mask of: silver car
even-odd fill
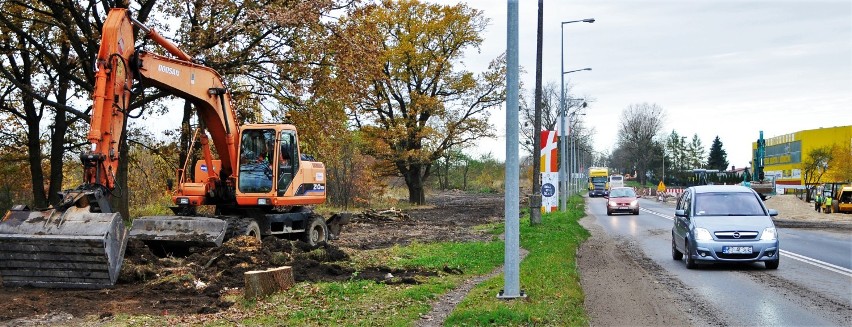
[[[779,265],[779,243],[777,231],[770,217],[779,215],[776,210],[767,209],[757,193],[750,188],[740,186],[709,185],[691,187],[684,191],[676,206],[674,224],[672,231],[672,259],[681,261],[685,255],[687,269],[694,269],[697,263],[732,262],[764,262],[767,269],[777,269]]]

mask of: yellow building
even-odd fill
[[[810,151],[817,148],[830,147],[835,144],[846,145],[852,145],[852,125],[844,126],[807,130],[766,138],[765,142],[764,169],[765,176],[775,179],[777,187],[784,188],[804,188],[803,180],[804,164]],[[752,142],[752,167],[755,167],[755,159],[757,155],[757,142]],[[845,182],[843,181],[831,181],[823,180],[823,182]],[[852,153],[849,158],[852,160]]]

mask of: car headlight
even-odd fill
[[[695,234],[695,239],[698,241],[708,241],[713,239],[712,236],[708,230],[703,228],[695,228],[694,232]]]
[[[762,234],[761,235],[760,240],[769,241],[776,240],[777,238],[776,228],[772,227],[769,227],[764,229]]]
[[[631,202],[630,205],[631,206],[637,206],[638,204],[638,200],[635,200]]]
[[[608,204],[610,206],[616,206],[617,204],[613,201],[609,201]]]

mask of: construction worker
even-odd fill
[[[820,208],[822,203],[822,199],[820,194],[816,194],[814,201],[815,206],[815,210],[816,212],[820,212]]]
[[[826,196],[823,205],[823,212],[826,213],[831,213],[832,207],[832,198],[829,194],[829,196]]]

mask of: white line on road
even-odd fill
[[[779,250],[779,252],[787,257],[806,263],[813,265],[817,267],[838,273],[848,277],[852,277],[852,269],[845,268],[812,258],[791,252],[784,250]],[[669,220],[673,220],[672,216],[661,213],[651,210],[640,207],[640,210],[649,213]]]
[[[852,277],[852,269],[849,269],[835,265],[815,259],[794,253],[784,250],[780,250],[779,252],[790,258],[807,263],[811,264],[818,267],[839,273],[848,277]]]

